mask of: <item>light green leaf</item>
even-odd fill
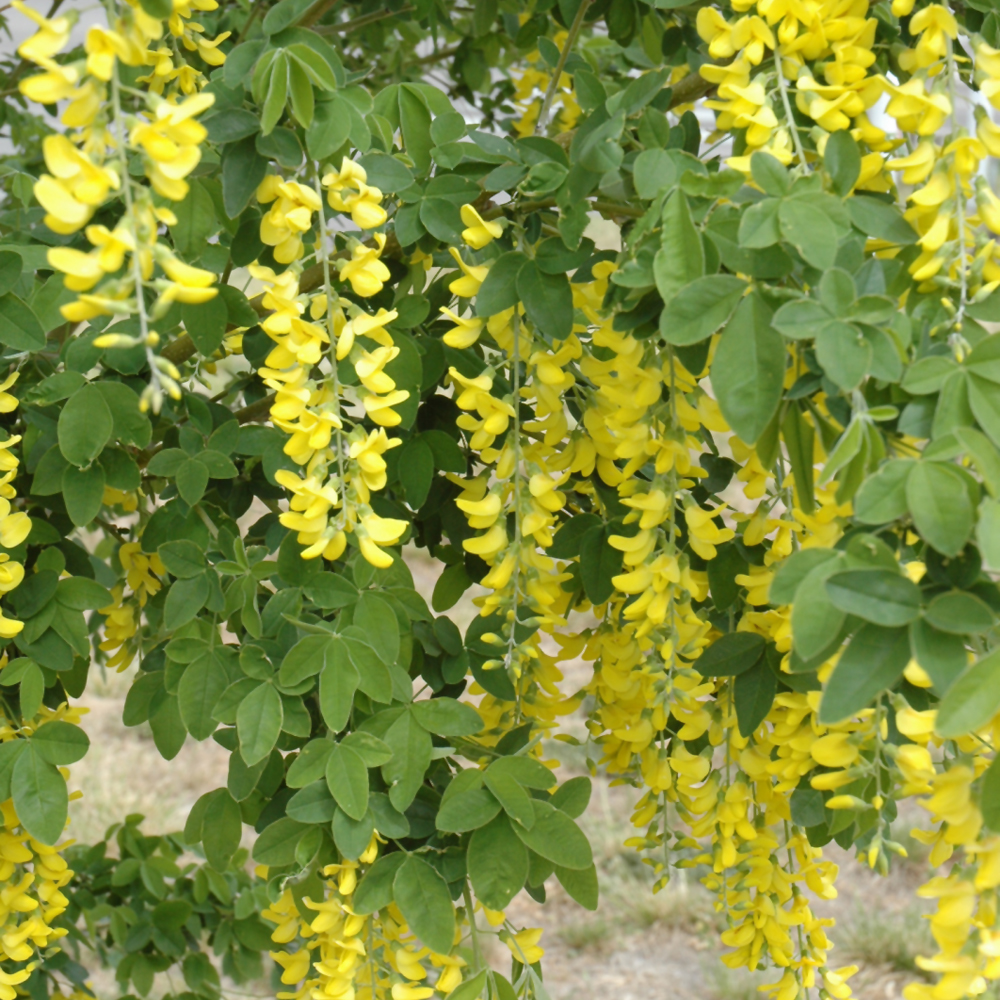
[[[737,435],[747,444],[755,443],[769,423],[780,402],[786,359],[784,344],[779,334],[771,327],[769,310],[756,294],[743,298],[720,338],[712,368],[713,388],[724,417]]]

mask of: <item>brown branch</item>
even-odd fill
[[[699,72],[694,72],[681,79],[672,89],[672,95],[669,108],[673,108],[679,105],[695,101],[709,93],[716,85],[702,77]]]
[[[268,415],[271,407],[276,397],[274,392],[236,411],[234,415],[240,424],[248,423],[257,421]]]

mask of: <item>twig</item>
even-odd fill
[[[346,34],[370,25],[379,21],[402,15],[416,10],[415,5],[409,4],[395,11],[387,10],[357,17],[337,24],[318,27],[313,29],[319,35],[333,34]]]
[[[253,23],[263,8],[264,0],[256,0],[247,18],[236,39],[236,45],[242,42]]]
[[[240,424],[254,422],[267,415],[277,395],[272,393],[236,411],[234,415]]]
[[[401,64],[401,69],[409,68],[415,66],[426,65],[446,58],[457,53],[462,48],[462,43],[443,49],[424,57],[409,60]]]
[[[593,0],[581,0],[575,17],[569,29],[566,39],[555,68],[535,124],[534,134],[538,134],[544,129],[553,102],[559,87],[559,83],[570,51],[574,45],[582,28],[585,15]]]
[[[316,0],[292,26],[296,27],[309,28],[329,11],[335,7],[339,0]]]

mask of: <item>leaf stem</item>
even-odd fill
[[[569,53],[575,44],[583,25],[586,13],[593,0],[581,0],[576,15],[569,29],[568,33],[541,106],[534,130],[534,134],[540,133],[545,127]]]

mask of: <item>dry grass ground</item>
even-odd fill
[[[549,900],[543,908],[522,893],[507,911],[513,920],[529,926],[544,926],[545,978],[552,1000],[611,995],[620,1000],[753,1000],[760,983],[776,977],[729,971],[718,961],[720,918],[713,910],[711,897],[689,873],[678,872],[667,889],[653,897],[648,871],[622,843],[630,832],[629,817],[636,792],[598,780],[583,822],[593,842],[601,876],[602,898],[598,911],[590,914],[566,897],[557,883],[549,887]],[[133,812],[144,813],[150,833],[180,829],[191,806],[201,793],[226,782],[228,754],[211,740],[198,744],[189,739],[174,762],[162,761],[145,726],[127,730],[121,723],[122,705],[132,677],[126,674],[94,677],[82,701],[91,711],[83,722],[93,741],[89,755],[72,768],[72,785],[84,795],[72,808],[72,834],[85,842],[99,839],[108,825]],[[915,976],[914,955],[927,948],[928,934],[912,892],[926,876],[921,853],[882,880],[834,847],[830,855],[841,865],[840,898],[816,909],[836,918],[834,966],[857,962],[862,968],[852,982],[859,1000],[893,1000]],[[545,749],[561,761],[561,778],[582,772],[582,754],[565,744],[551,743]],[[429,563],[416,558],[411,562],[420,592],[430,595],[435,575]],[[111,975],[98,975],[94,982],[101,997],[117,996]],[[463,628],[476,612],[469,601],[450,612]],[[567,678],[570,688],[585,683],[590,668],[578,663]],[[494,951],[499,968],[506,958],[506,948]],[[262,983],[254,995],[269,995]]]

